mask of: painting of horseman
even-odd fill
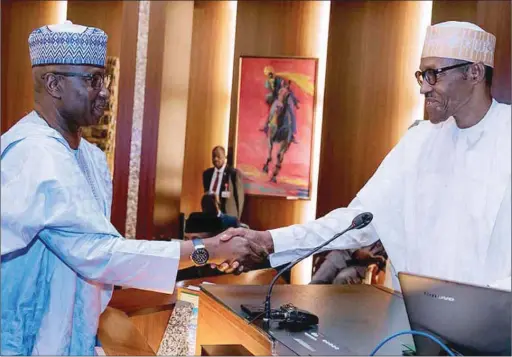
[[[243,174],[246,194],[278,196],[300,198],[310,198],[311,159],[313,143],[315,92],[317,65],[317,59],[303,58],[280,58],[240,57],[240,73],[237,129],[235,155],[235,165]]]

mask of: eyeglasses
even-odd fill
[[[441,73],[452,69],[459,68],[468,65],[473,64],[470,62],[466,62],[459,64],[450,66],[436,69],[428,69],[424,71],[419,71],[415,72],[415,76],[417,80],[419,85],[422,86],[424,81],[425,79],[427,83],[432,86],[436,84],[437,80],[437,76]]]
[[[69,77],[79,77],[83,79],[87,80],[91,82],[91,87],[96,90],[100,89],[102,88],[105,81],[105,77],[103,74],[97,73],[93,74],[89,73],[69,72],[49,72],[44,74],[41,78],[45,79],[44,78],[47,74],[51,73],[55,75],[59,75]]]

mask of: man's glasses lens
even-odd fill
[[[87,73],[65,72],[49,72],[44,74],[43,74],[41,78],[45,79],[44,78],[48,73],[52,73],[56,75],[59,75],[67,77],[79,77],[87,81],[90,81],[90,84],[92,88],[97,90],[102,88],[103,84],[105,80],[104,75],[99,73],[93,74]]]
[[[99,74],[96,74],[92,76],[91,83],[91,87],[95,89],[98,89],[102,87],[104,80],[103,76]]]
[[[424,80],[430,85],[435,85],[437,81],[437,77],[440,73],[457,68],[463,67],[471,64],[471,62],[466,62],[462,63],[446,67],[435,69],[428,69],[422,72],[420,71],[415,72],[415,75],[418,82],[420,86],[422,85]]]
[[[435,85],[437,78],[436,74],[434,70],[428,70],[424,72],[419,71],[415,72],[416,78],[420,86],[422,85],[424,80],[429,84],[431,85]]]

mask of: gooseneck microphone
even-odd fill
[[[290,263],[278,272],[271,282],[269,288],[265,301],[264,309],[265,315],[263,320],[265,329],[268,330],[272,318],[271,309],[271,296],[273,288],[276,282],[281,275],[303,260],[312,255],[342,235],[349,231],[356,229],[360,229],[365,227],[372,222],[373,216],[371,212],[366,212],[360,214],[354,218],[350,226],[343,231],[334,235],[334,236],[309,252],[303,256]],[[308,314],[307,312],[303,311],[301,312]]]

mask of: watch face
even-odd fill
[[[204,265],[208,262],[209,256],[208,251],[204,248],[198,248],[192,253],[191,257],[193,261],[195,264],[200,266]]]

